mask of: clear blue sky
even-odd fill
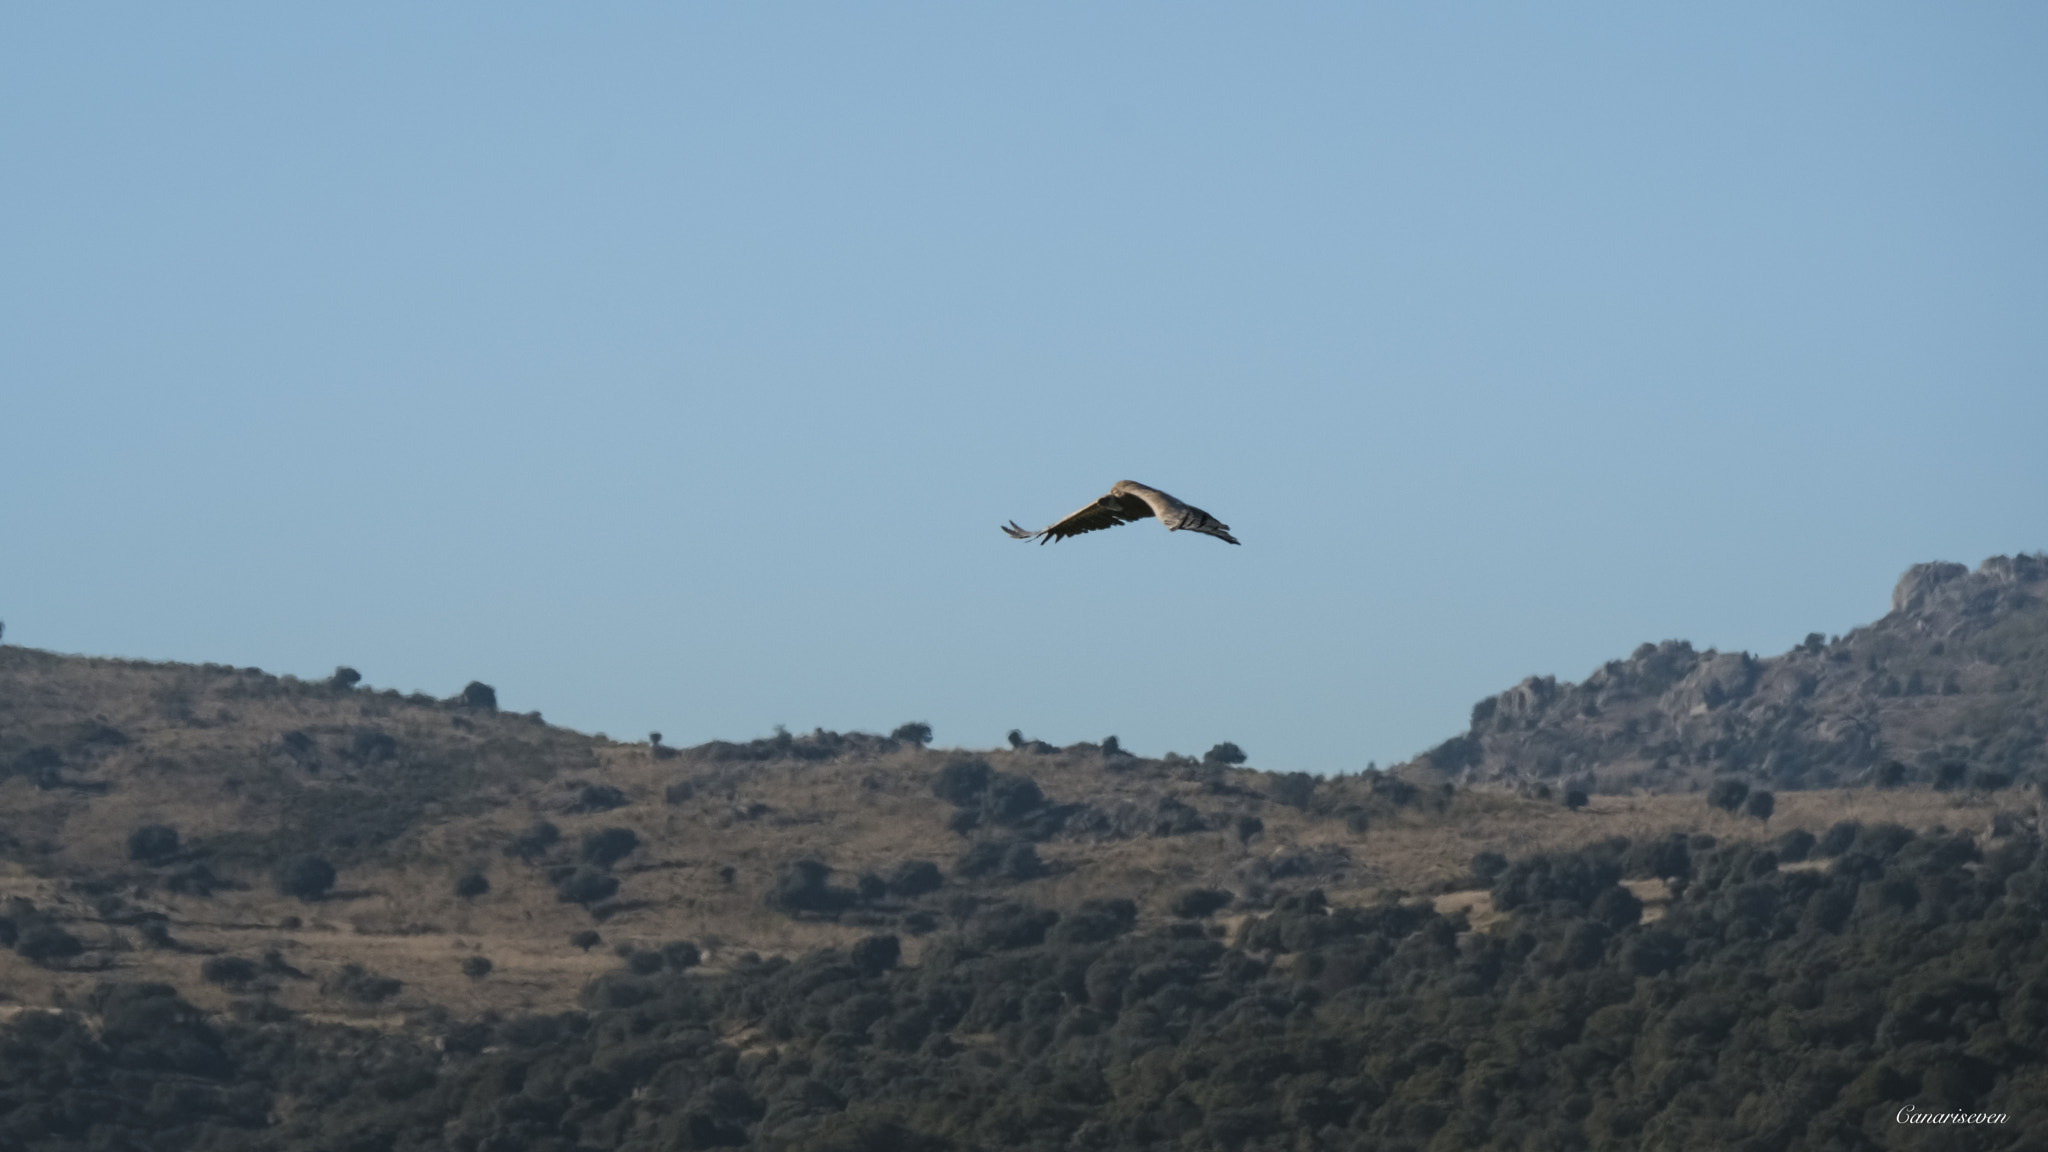
[[[560,724],[673,743],[929,720],[943,745],[994,746],[1012,726],[1060,744],[1114,733],[1146,754],[1238,741],[1261,767],[1329,771],[1403,759],[1462,728],[1471,702],[1534,672],[1574,679],[1647,639],[1770,652],[1877,617],[1906,564],[2048,548],[2048,7],[2027,4],[1637,5],[9,5],[0,10],[0,608],[8,642],[70,652],[247,665],[317,677],[346,662],[376,686],[450,694],[474,677]],[[1142,524],[1042,548],[1005,539],[999,522],[1050,523],[1125,477],[1160,486],[1228,521],[1244,547]]]

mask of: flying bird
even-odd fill
[[[1133,481],[1125,480],[1116,483],[1108,493],[1053,525],[1035,532],[1024,529],[1013,521],[1002,527],[1006,534],[1018,540],[1038,539],[1043,543],[1140,520],[1155,517],[1170,531],[1188,530],[1208,534],[1234,545],[1240,544],[1229,532],[1228,527],[1204,511],[1182,502],[1167,493]]]

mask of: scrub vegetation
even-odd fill
[[[2005,1112],[2007,1124],[1919,1133],[1928,1147],[2017,1148],[2048,1125],[2048,868],[2039,818],[2048,675],[2042,562],[2027,558],[1910,571],[1884,621],[1741,667],[1667,643],[1586,685],[1511,689],[1455,740],[1387,773],[1266,772],[1234,742],[1195,755],[1134,756],[1114,737],[1059,748],[1015,731],[1000,749],[938,748],[923,721],[880,735],[818,731],[682,748],[580,735],[507,711],[480,680],[445,698],[372,689],[352,668],[306,680],[243,669],[86,659],[0,646],[0,1147],[52,1152],[92,1148],[327,1150],[689,1148],[839,1149],[1858,1148],[1895,1143],[1897,1110]],[[1780,672],[1815,662],[1812,687],[1761,729]],[[1611,752],[1549,769],[1542,749]],[[1700,668],[1752,678],[1740,692]]]

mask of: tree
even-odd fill
[[[1727,778],[1716,782],[1707,792],[1707,801],[1711,806],[1732,813],[1742,805],[1749,793],[1749,786],[1739,779]]]
[[[478,681],[472,681],[465,686],[460,696],[460,701],[464,706],[491,711],[497,710],[497,698],[494,687]]]
[[[328,682],[330,687],[342,691],[352,690],[362,679],[361,674],[356,670],[347,666],[338,666]]]
[[[921,747],[929,744],[933,738],[933,730],[927,722],[910,722],[899,726],[890,733],[891,739],[911,743]]]
[[[461,964],[461,970],[465,976],[473,980],[480,980],[488,975],[493,969],[494,965],[490,959],[479,955],[465,958]]]
[[[1587,792],[1577,788],[1568,788],[1565,793],[1564,804],[1569,810],[1577,810],[1586,806],[1589,799]]]
[[[127,848],[130,859],[151,864],[160,863],[176,855],[179,849],[179,835],[173,827],[162,824],[149,824],[135,830],[128,839]]]
[[[601,943],[603,938],[596,930],[585,929],[572,934],[569,939],[570,944],[585,952]]]
[[[338,875],[331,863],[318,855],[300,855],[289,859],[277,870],[276,883],[281,893],[295,897],[305,902],[314,902],[323,899],[333,887]]]
[[[471,872],[459,878],[455,886],[455,894],[460,898],[467,900],[487,893],[491,888],[486,876],[479,872]]]
[[[1760,789],[1749,793],[1745,805],[1747,814],[1763,822],[1768,822],[1774,810],[1774,795],[1769,791]]]
[[[1203,763],[1228,766],[1244,764],[1247,758],[1243,750],[1233,742],[1226,741],[1216,744],[1203,755]]]

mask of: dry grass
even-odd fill
[[[311,979],[268,978],[269,996],[297,1011],[387,1021],[431,1005],[459,1014],[564,1010],[590,977],[615,965],[612,948],[696,940],[713,968],[744,952],[791,954],[854,941],[871,929],[783,916],[765,901],[782,865],[807,856],[829,863],[839,883],[919,857],[950,867],[967,842],[946,828],[953,809],[930,794],[930,777],[947,755],[919,749],[831,761],[716,764],[546,728],[523,718],[283,684],[248,672],[61,658],[0,648],[0,729],[18,743],[57,742],[67,725],[94,718],[127,734],[128,743],[75,757],[66,771],[108,785],[105,793],[37,788],[19,777],[0,782],[0,821],[19,844],[0,868],[0,896],[24,896],[65,920],[91,951],[68,971],[47,971],[0,951],[0,992],[18,1007],[75,1004],[102,978],[166,980],[207,1008],[225,1009],[236,996],[202,981],[199,966],[215,953],[256,959],[273,950]],[[1148,809],[1167,796],[1221,816],[1258,812],[1265,832],[1247,845],[1230,832],[1039,845],[1053,875],[983,893],[1059,907],[1090,897],[1130,897],[1155,921],[1177,891],[1196,886],[1246,891],[1245,874],[1261,858],[1324,846],[1350,854],[1341,870],[1309,879],[1340,905],[1423,893],[1483,924],[1492,911],[1469,883],[1468,861],[1483,850],[1516,857],[1619,836],[1642,838],[1681,829],[1748,841],[1851,819],[1987,833],[1994,811],[2019,806],[2020,796],[1851,791],[1781,793],[1770,825],[1710,810],[1699,795],[1597,797],[1581,812],[1486,791],[1459,793],[1442,812],[1413,808],[1378,817],[1362,836],[1340,821],[1261,801],[1257,772],[1210,773],[1082,752],[1068,754],[980,753],[998,770],[1031,775],[1054,802]],[[473,766],[467,791],[420,807],[402,833],[345,863],[335,897],[312,906],[277,894],[256,858],[292,815],[288,802],[319,790],[369,787],[330,751],[347,733],[373,724],[422,762],[457,761]],[[582,907],[561,903],[539,870],[502,854],[504,843],[538,818],[557,823],[565,846],[605,826],[633,829],[642,846],[619,865],[622,907],[599,924]],[[126,860],[126,836],[144,823],[170,823],[190,842],[240,845],[216,866],[244,886],[201,899],[166,892],[156,873]],[[111,883],[132,911],[162,913],[183,950],[150,949],[134,927],[106,923],[77,881]],[[405,983],[386,1004],[364,1008],[320,991],[320,981],[350,962]],[[279,751],[279,734],[290,729],[322,735],[329,763],[313,774]],[[583,783],[618,787],[631,802],[607,813],[564,810]],[[454,896],[455,878],[477,869],[488,874],[492,890],[470,901]],[[570,934],[595,926],[606,942],[587,953],[570,945]],[[494,970],[480,981],[462,975],[463,959],[487,956]],[[690,800],[667,805],[663,789],[685,778],[696,785]]]

